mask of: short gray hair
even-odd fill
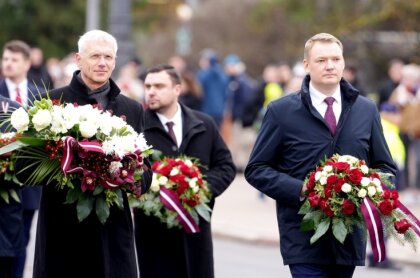
[[[111,43],[115,51],[115,55],[117,53],[118,47],[115,37],[108,33],[104,31],[100,30],[91,30],[82,35],[79,39],[78,44],[78,52],[81,53],[85,50],[86,44],[90,42],[98,42],[98,41]]]

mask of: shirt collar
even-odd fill
[[[312,82],[310,82],[309,85],[309,89],[310,95],[313,105],[320,105],[325,102],[324,101],[327,96],[316,89],[315,88],[312,84]],[[337,87],[333,94],[331,95],[340,106],[341,104],[341,92],[340,85],[337,85]]]
[[[177,110],[174,116],[170,119],[163,115],[164,114],[156,113],[159,119],[163,126],[166,126],[166,123],[171,121],[172,122],[174,123],[174,126],[181,127],[182,125],[182,112],[179,103],[177,103]]]
[[[17,84],[12,81],[8,78],[6,78],[5,81],[10,93],[10,91],[15,91],[16,87],[19,87],[20,91],[22,92],[27,90],[28,80],[26,79],[24,79],[21,83]]]

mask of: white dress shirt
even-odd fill
[[[314,88],[311,82],[310,82],[309,86],[309,90],[312,103],[312,104],[320,114],[323,118],[324,117],[328,106],[326,102],[324,101],[327,96]],[[334,93],[331,95],[335,100],[333,104],[333,109],[336,120],[337,124],[338,123],[340,115],[341,115],[342,107],[341,93],[340,86],[338,85]]]
[[[167,132],[168,132],[168,128],[166,124],[168,122],[174,122],[173,129],[177,141],[177,145],[179,149],[182,142],[182,127],[183,129],[182,120],[182,112],[179,103],[177,105],[177,110],[174,116],[170,119],[169,119],[162,114],[158,113],[156,113],[160,121]]]
[[[5,81],[9,92],[9,96],[11,100],[16,101],[16,96],[17,96],[16,92],[16,88],[18,87],[20,91],[20,94],[23,106],[27,106],[28,104],[28,81],[27,79],[23,80],[20,84],[16,84],[11,81],[10,79],[6,78]]]

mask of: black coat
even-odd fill
[[[136,241],[141,278],[195,278],[214,277],[213,260],[213,252],[211,232],[211,225],[202,218],[200,222],[200,233],[194,234],[188,234],[177,228],[169,229],[156,218],[151,216],[147,216],[139,209],[135,214]],[[150,110],[145,111],[146,117],[145,136],[149,144],[153,145],[154,149],[162,151],[164,155],[176,157],[182,154],[198,158],[201,164],[209,168],[202,173],[206,176],[214,197],[220,195],[230,184],[235,176],[235,168],[229,151],[221,137],[214,122],[209,116],[181,105],[183,121],[183,138],[179,150],[174,144],[155,113]],[[215,204],[213,198],[211,206]]]
[[[348,236],[343,244],[339,243],[330,231],[314,244],[310,245],[310,238],[314,232],[300,232],[300,226],[302,215],[297,214],[301,205],[300,192],[306,175],[315,168],[319,161],[336,153],[343,155],[350,155],[366,161],[369,167],[395,175],[396,167],[392,159],[383,135],[379,114],[374,103],[370,100],[362,96],[347,82],[342,80],[340,84],[342,103],[342,110],[338,123],[336,133],[332,137],[327,123],[312,104],[309,91],[309,75],[304,81],[300,92],[286,96],[270,103],[245,172],[245,177],[249,183],[267,195],[276,200],[278,222],[280,234],[281,253],[285,264],[311,263],[322,264],[364,265],[366,248],[364,231],[355,228],[354,233]]]
[[[132,218],[126,195],[123,195],[125,209],[121,210],[115,207],[111,207],[109,218],[103,226],[94,213],[80,223],[77,218],[76,206],[64,204],[66,192],[57,190],[53,185],[46,185],[43,191],[39,215],[35,254],[34,273],[35,278],[79,277],[120,278],[137,278],[136,259]],[[120,116],[125,115],[128,123],[138,132],[143,131],[144,113],[140,104],[124,96],[119,94],[120,90],[114,82],[110,80],[109,104],[106,110],[112,110],[114,115]],[[77,70],[68,86],[50,91],[50,99],[60,99],[67,103],[77,103],[81,105],[92,104],[92,100],[88,99],[88,88],[76,78]],[[142,189],[147,190],[151,180],[151,174],[148,170],[143,176]]]
[[[22,204],[17,202],[11,198],[8,205],[0,196],[0,257],[15,257],[23,254],[25,250],[23,225]],[[14,188],[21,199],[21,190],[17,188],[17,185],[8,181],[4,181],[2,176],[0,176],[0,189],[7,189]],[[0,104],[9,103],[9,107],[17,108],[18,104],[0,96]],[[0,109],[0,115],[4,112],[1,104]],[[4,126],[0,131],[4,132]],[[4,119],[2,116],[0,120]]]

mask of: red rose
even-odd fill
[[[332,194],[332,186],[328,186],[324,188],[324,193],[326,198],[331,198]]]
[[[336,193],[340,193],[341,191],[342,184],[338,183],[337,182],[334,186],[334,190]]]
[[[375,173],[371,173],[370,178],[373,179],[375,178],[380,179],[380,177],[378,173],[374,172]]]
[[[394,227],[398,233],[403,234],[411,227],[411,223],[409,223],[407,219],[404,219],[394,222]]]
[[[334,186],[336,183],[338,179],[337,178],[335,175],[331,175],[327,177],[327,185],[332,186]]]
[[[343,203],[341,208],[344,215],[352,215],[354,213],[355,209],[355,204],[351,201],[346,199]]]
[[[360,184],[360,183],[362,179],[363,175],[359,169],[355,168],[348,171],[348,178],[352,183],[356,185]]]
[[[185,203],[191,207],[193,207],[197,206],[200,202],[200,196],[197,194],[196,194],[192,196],[188,199],[189,198],[184,198],[183,201]]]
[[[397,199],[393,200],[393,207],[394,209],[398,207],[400,203],[401,202]]]
[[[334,163],[333,167],[337,169],[339,171],[347,171],[345,170],[349,169],[350,166],[351,165],[346,162],[337,162],[335,163]]]
[[[389,190],[386,190],[383,192],[383,196],[382,194],[383,199],[389,199],[391,196],[391,194]]]
[[[379,203],[378,208],[379,206],[379,209],[383,215],[390,215],[393,209],[393,207],[392,203],[388,200],[383,200],[383,201]]]
[[[168,176],[172,169],[173,168],[169,165],[166,165],[164,166],[159,169],[157,169],[157,173],[158,173],[164,176]]]
[[[391,197],[394,201],[395,200],[399,198],[399,193],[396,191],[391,191]]]
[[[312,192],[311,196],[308,197],[308,201],[309,201],[311,207],[314,208],[318,207],[319,205],[320,198],[313,192]]]
[[[323,209],[323,210],[326,215],[331,218],[332,217],[334,216],[334,213],[328,205]]]
[[[323,198],[320,198],[319,205],[322,209],[325,209],[328,205],[327,200]]]
[[[160,161],[155,161],[152,165],[152,169],[154,172],[161,163]]]

